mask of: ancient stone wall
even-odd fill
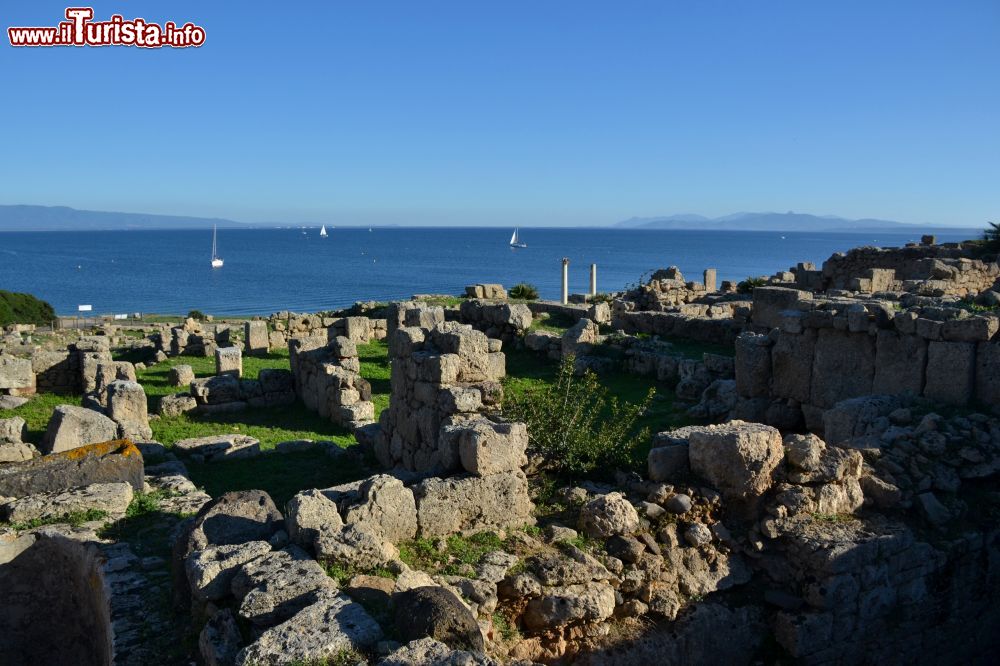
[[[690,340],[731,346],[746,324],[749,310],[745,302],[736,301],[712,306],[697,306],[697,310],[689,313],[679,312],[626,311],[616,310],[613,314],[612,327],[630,334],[643,334],[685,338]]]
[[[736,381],[741,400],[737,416],[790,428],[801,427],[803,421],[811,429],[822,429],[822,411],[845,399],[875,394],[907,394],[925,397],[940,403],[962,406],[977,403],[992,407],[1000,404],[1000,342],[995,339],[1000,326],[1000,318],[994,315],[973,315],[964,310],[923,306],[900,311],[894,303],[874,300],[790,298],[786,303],[791,309],[777,310],[772,304],[779,292],[798,293],[793,290],[768,288],[756,291],[771,304],[759,307],[755,293],[754,320],[756,325],[764,312],[766,324],[775,326],[766,334],[745,333],[736,340]]]
[[[294,338],[289,342],[290,362],[296,394],[310,410],[316,411],[323,417],[350,428],[358,427],[374,421],[375,416],[370,383],[360,375],[360,363],[355,342],[345,337],[338,337],[328,343],[324,337]]]
[[[1000,266],[995,262],[987,263],[972,257],[970,249],[959,244],[941,245],[914,245],[898,248],[861,247],[833,255],[822,265],[820,290],[839,289],[871,293],[883,291],[902,291],[939,296],[951,295],[963,297],[977,294],[992,287],[1000,277]],[[804,272],[800,277],[805,286],[815,287],[815,276]]]
[[[532,312],[526,304],[493,303],[488,301],[476,299],[471,299],[463,302],[459,309],[459,318],[462,323],[471,325],[475,329],[482,331],[489,337],[499,339],[505,342],[512,342],[525,334],[532,324]]]

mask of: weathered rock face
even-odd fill
[[[417,513],[413,492],[397,479],[388,475],[377,475],[362,482],[359,489],[359,502],[347,508],[343,517],[345,523],[349,525],[359,523],[368,527],[381,539],[395,544],[415,537],[417,533]]]
[[[119,425],[106,416],[94,410],[68,405],[60,405],[55,408],[39,448],[44,453],[56,453],[95,443],[104,442],[117,439],[119,434]]]
[[[267,322],[254,320],[245,322],[244,327],[244,343],[247,354],[252,355],[266,355],[269,351],[269,337],[268,333]]]
[[[308,553],[293,545],[279,551],[274,551],[243,565],[232,580],[231,590],[239,605],[239,615],[258,626],[269,627],[289,619],[295,614],[318,600],[321,591],[336,589],[336,583]]]
[[[147,401],[145,393],[141,385],[136,382],[119,380],[111,383],[107,390],[107,399],[108,403],[107,412],[109,417],[118,424],[120,437],[139,441],[149,441],[152,437],[152,431],[148,422]]]
[[[352,602],[346,595],[324,590],[316,602],[304,608],[287,621],[263,632],[256,641],[241,651],[236,660],[237,666],[276,665],[297,662],[309,663],[334,658],[340,653],[349,650],[366,650],[371,648],[384,636],[381,629],[360,604]]]
[[[122,517],[133,497],[133,488],[129,483],[123,482],[93,484],[68,490],[29,495],[6,503],[0,509],[8,521],[14,523],[22,523],[38,519],[42,520],[59,518],[65,515],[93,511],[100,511],[106,513],[109,520]]]
[[[20,417],[12,417],[10,418],[0,419],[0,445],[11,444],[20,444],[27,435],[27,428],[25,420]]]
[[[395,595],[393,599],[395,610],[395,623],[397,630],[404,641],[408,641],[428,637],[438,640],[452,648],[474,650],[480,652],[485,650],[485,643],[480,629],[475,617],[465,605],[451,592],[441,587],[419,587]]]
[[[509,342],[524,334],[530,327],[532,323],[532,313],[528,306],[523,304],[491,303],[475,299],[463,301],[460,307],[460,314],[462,323],[468,324],[483,332],[489,337]]]
[[[89,445],[23,462],[0,466],[0,497],[20,497],[98,483],[128,482],[136,492],[143,490],[143,462],[141,454],[130,441],[112,441]]]
[[[26,358],[21,358],[0,353],[0,393],[18,396],[29,396],[35,394],[36,382],[31,360]]]
[[[620,493],[616,492],[601,496],[589,502],[582,508],[580,517],[581,527],[589,536],[600,538],[606,538],[617,535],[624,535],[631,534],[637,531],[639,527],[639,516],[632,504]]]
[[[196,379],[193,369],[190,365],[178,365],[171,368],[168,373],[168,381],[171,386],[187,386]]]
[[[9,533],[0,538],[0,586],[4,591],[4,603],[0,611],[0,650],[4,663],[16,666],[35,664],[111,664],[114,658],[113,631],[109,608],[110,585],[106,583],[110,575],[104,569],[105,557],[96,543],[82,542],[65,536],[52,528],[15,536]]]
[[[231,375],[238,378],[242,377],[242,350],[238,347],[225,347],[215,349],[216,375]]]
[[[692,471],[706,479],[722,492],[724,496],[734,499],[742,499],[761,495],[771,486],[773,473],[783,458],[783,450],[780,432],[773,428],[759,424],[734,421],[718,426],[709,426],[691,431],[689,437],[689,457]]]
[[[494,474],[486,477],[460,476],[445,478],[430,478],[414,486],[420,535],[425,537],[476,532],[488,529],[506,529],[532,523],[531,513],[533,506],[529,498],[527,480],[523,472],[519,471]]]
[[[174,448],[183,453],[198,458],[203,461],[210,462],[219,460],[256,457],[261,453],[259,440],[249,436],[234,434],[199,437],[180,440],[174,443]]]

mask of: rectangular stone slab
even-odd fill
[[[132,442],[125,440],[117,440],[80,447],[27,461],[11,463],[0,467],[0,496],[19,497],[46,492],[60,491],[75,487],[99,483],[127,482],[137,491],[143,491],[144,467],[142,455]]]

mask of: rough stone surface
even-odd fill
[[[400,480],[388,475],[377,475],[366,480],[360,487],[360,501],[346,510],[343,517],[346,524],[362,523],[382,539],[395,544],[415,537],[418,529],[417,512],[413,492],[404,486]]]
[[[260,455],[260,441],[250,436],[234,434],[208,436],[178,440],[174,445],[175,450],[188,455],[197,455],[207,462],[225,459],[252,458]]]
[[[223,609],[216,612],[206,623],[199,636],[199,653],[205,666],[232,666],[240,649],[242,638],[235,617],[230,609]]]
[[[689,441],[689,452],[692,471],[709,481],[725,495],[731,498],[743,498],[762,495],[771,485],[773,473],[784,456],[780,432],[772,427],[739,421],[734,421],[720,426],[707,426],[691,433]]]
[[[219,600],[229,595],[232,582],[239,570],[240,566],[271,552],[271,544],[265,541],[251,541],[243,543],[226,545],[210,546],[192,553],[185,561],[185,568],[193,596],[202,601]]]
[[[45,454],[62,452],[90,444],[116,440],[119,435],[118,425],[105,415],[93,410],[69,405],[59,405],[55,409],[49,421],[46,432],[39,446],[39,450]]]
[[[116,482],[96,484],[60,491],[31,495],[9,502],[1,507],[7,521],[14,523],[22,523],[34,520],[47,520],[56,519],[75,513],[84,513],[90,511],[101,511],[107,514],[109,520],[123,516],[133,496],[133,488],[129,483]]]
[[[522,423],[493,423],[485,419],[479,419],[468,423],[464,423],[459,438],[459,452],[462,465],[467,472],[480,476],[517,471],[527,463],[526,452],[528,441],[527,426]]]
[[[148,422],[147,402],[146,395],[141,385],[137,382],[117,380],[107,386],[107,415],[118,424],[121,437],[138,441],[146,441],[152,438],[152,431]]]
[[[348,650],[369,650],[383,637],[382,630],[359,603],[353,602],[345,595],[324,590],[316,602],[300,611],[289,620],[263,632],[256,641],[241,651],[235,661],[238,666],[277,665],[295,662],[308,663],[335,658],[338,654]]]
[[[21,444],[27,435],[27,428],[25,420],[20,417],[12,417],[8,418],[0,419],[0,444]]]
[[[928,344],[926,377],[924,396],[932,400],[951,405],[965,406],[972,399],[974,387],[976,344],[969,342],[932,341]]]
[[[638,513],[634,507],[621,493],[614,492],[593,499],[582,507],[580,514],[581,527],[589,536],[597,538],[606,538],[615,535],[625,535],[635,533],[639,528],[639,518]]]
[[[239,615],[258,626],[272,626],[289,619],[299,611],[317,601],[319,590],[336,590],[336,583],[310,555],[293,544],[283,550],[269,553],[242,566],[233,579],[231,589],[239,605]]]
[[[320,490],[313,489],[298,493],[288,503],[286,513],[286,525],[289,536],[293,542],[302,546],[311,548],[322,528],[338,529],[344,524],[338,509],[337,504]]]
[[[527,480],[523,472],[519,471],[497,474],[486,477],[465,476],[445,478],[430,478],[414,486],[413,490],[417,505],[419,532],[423,537],[444,536],[462,532],[466,533],[491,529],[508,529],[523,526],[534,522],[531,514],[533,507],[529,497]]]
[[[0,466],[0,497],[19,497],[47,492],[60,491],[75,487],[97,483],[127,482],[137,491],[143,490],[143,460],[139,450],[129,441],[111,441],[76,448],[69,451]]]
[[[172,386],[188,386],[196,378],[193,368],[189,365],[184,364],[173,366],[168,372],[168,383]]]

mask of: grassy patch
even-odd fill
[[[375,341],[357,346],[361,366],[360,374],[371,383],[376,420],[383,410],[388,407],[390,390],[390,371],[388,355],[388,344],[384,341]]]
[[[34,519],[22,522],[9,523],[10,527],[19,531],[33,529],[47,525],[58,524],[68,524],[76,527],[88,522],[96,521],[105,519],[108,515],[106,511],[94,509],[85,511],[71,512],[56,516]]]
[[[467,300],[465,297],[457,296],[435,295],[429,298],[422,298],[418,300],[431,306],[438,306],[446,308],[458,307]]]
[[[270,452],[255,458],[205,463],[185,461],[193,482],[215,498],[228,491],[258,489],[266,491],[280,509],[298,492],[304,489],[325,488],[358,479],[368,475],[370,471],[352,459],[343,457],[332,458],[320,449],[282,454]]]
[[[503,542],[497,534],[486,531],[469,536],[455,535],[449,536],[446,540],[425,538],[417,539],[399,544],[400,559],[410,567],[434,574],[455,575],[467,575],[470,569],[480,563],[485,555],[503,549]]]
[[[337,563],[328,565],[325,568],[327,575],[337,580],[341,587],[345,587],[351,578],[357,575],[367,575],[390,579],[395,579],[396,575],[389,569],[382,567],[365,570]]]
[[[64,404],[81,406],[81,396],[64,395],[45,393],[40,393],[31,398],[29,402],[14,410],[0,410],[0,418],[8,418],[19,416],[27,422],[28,436],[27,441],[34,444],[38,444],[44,434],[53,411],[56,406]]]
[[[553,313],[547,313],[543,312],[533,317],[532,324],[529,330],[536,330],[552,332],[561,335],[578,322],[580,317],[575,317],[561,312]]]
[[[812,513],[811,516],[815,521],[830,523],[851,523],[858,520],[856,517],[850,514],[836,514]]]

